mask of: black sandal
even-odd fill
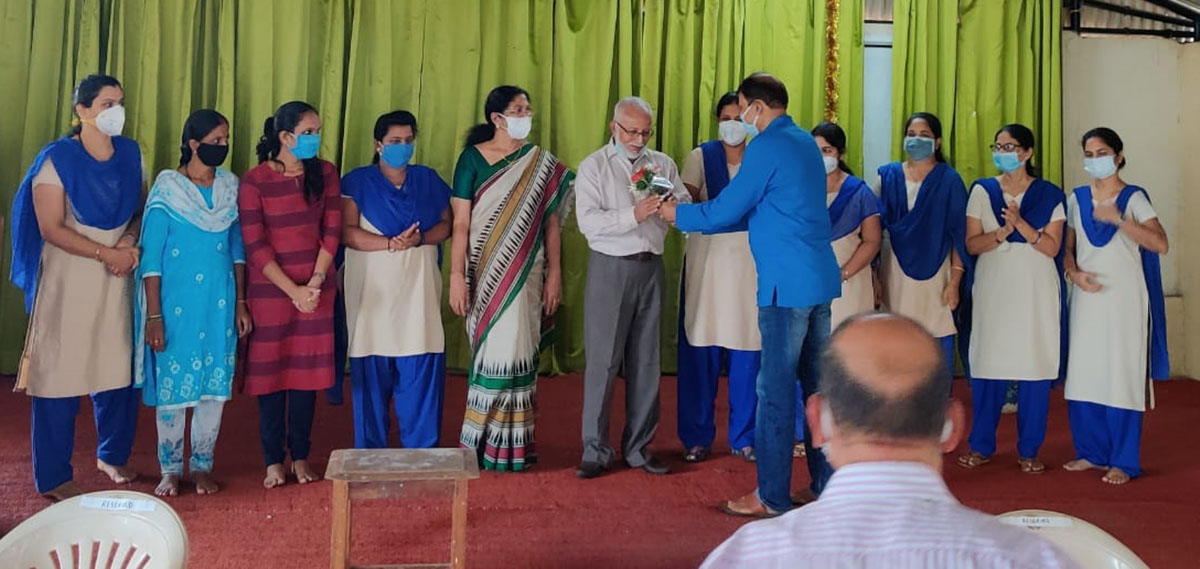
[[[685,461],[693,463],[703,462],[710,456],[710,451],[709,447],[697,446],[688,450],[685,456]]]

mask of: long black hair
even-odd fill
[[[306,113],[317,113],[316,107],[302,101],[291,101],[280,106],[274,114],[265,120],[263,134],[256,148],[259,163],[277,159],[281,148],[279,133],[293,131]],[[304,170],[304,194],[307,201],[312,204],[324,194],[324,182],[320,160],[316,156],[302,161]]]
[[[1035,149],[1035,137],[1033,132],[1027,127],[1018,123],[1013,123],[1001,127],[997,132],[994,139],[1001,133],[1006,133],[1016,140],[1021,147],[1030,150]],[[1038,177],[1038,170],[1033,164],[1033,156],[1025,162],[1025,169],[1029,176],[1034,177]]]
[[[100,74],[92,74],[83,78],[77,85],[73,92],[72,109],[77,114],[77,120],[68,133],[68,137],[78,136],[82,130],[82,124],[79,120],[75,106],[80,105],[90,108],[96,98],[104,87],[111,87],[122,88],[120,82],[112,76]]]
[[[382,142],[392,126],[411,126],[413,137],[415,138],[418,132],[417,119],[411,112],[404,110],[397,110],[381,115],[377,120],[374,126],[373,135],[375,142]],[[372,164],[378,164],[381,155],[377,153],[373,155]]]
[[[823,121],[812,129],[811,133],[814,137],[819,136],[825,139],[826,142],[837,150],[839,154],[838,168],[850,175],[855,175],[844,161],[843,157],[846,152],[847,137],[843,129],[837,124],[827,121]]]
[[[469,147],[491,140],[495,135],[496,128],[491,118],[492,113],[503,113],[511,102],[519,96],[523,95],[529,98],[528,93],[520,87],[508,85],[503,85],[493,89],[488,95],[485,101],[484,112],[484,122],[471,128],[466,135],[465,146]]]
[[[1081,146],[1085,148],[1088,140],[1092,138],[1099,138],[1116,153],[1119,154],[1123,152],[1123,141],[1115,131],[1106,127],[1097,127],[1086,132],[1083,136],[1081,142]],[[1120,163],[1116,166],[1120,169],[1124,168],[1126,164],[1126,158],[1122,155]]]
[[[906,136],[909,126],[916,120],[923,120],[928,124],[933,134],[935,139],[941,139],[943,133],[941,121],[934,114],[926,112],[916,112],[911,115],[905,123],[903,132]],[[934,155],[937,162],[946,163],[944,155],[940,146],[935,146],[935,151]]]
[[[189,144],[191,140],[201,141],[220,125],[228,125],[228,120],[220,113],[212,109],[200,109],[195,111],[186,119],[182,134],[181,151],[179,166],[184,166],[191,160],[193,152]]]

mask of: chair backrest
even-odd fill
[[[1080,566],[1092,569],[1140,569],[1147,568],[1146,564],[1126,546],[1105,531],[1088,522],[1067,514],[1043,510],[1018,510],[997,516],[1003,523],[1026,527],[1053,544]]]
[[[77,569],[184,569],[188,556],[188,537],[182,521],[172,508],[155,496],[129,491],[105,491],[78,496],[49,507],[21,523],[0,541],[0,567],[8,569]]]

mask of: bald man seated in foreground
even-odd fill
[[[941,345],[919,325],[905,317],[887,314],[869,314],[849,319],[835,331],[822,357],[819,389],[805,407],[815,446],[821,447],[836,471],[817,501],[782,516],[745,525],[709,555],[702,569],[742,567],[966,568],[1073,568],[1077,565],[1046,541],[1024,528],[1003,524],[987,514],[963,506],[951,495],[941,477],[942,456],[957,446],[966,426],[964,409],[959,401],[946,401],[951,378],[942,361]]]

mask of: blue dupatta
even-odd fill
[[[70,138],[59,139],[44,147],[26,173],[16,194],[11,212],[12,260],[9,279],[23,291],[27,314],[32,311],[44,242],[33,206],[33,180],[48,159],[52,161],[62,183],[66,197],[77,221],[83,225],[103,230],[115,229],[130,221],[140,205],[142,185],[142,158],[137,142],[118,136],[111,138],[115,154],[107,161],[98,161],[87,152],[80,141]]]
[[[728,163],[722,142],[718,140],[712,140],[700,144],[703,159],[705,182],[709,201],[716,199],[730,182]],[[701,232],[706,235],[735,232],[748,231],[748,219],[744,219],[730,226],[713,231]]]
[[[890,236],[891,246],[904,273],[914,280],[927,280],[935,275],[952,249],[957,250],[960,258],[967,262],[965,239],[966,189],[958,173],[944,163],[938,163],[923,181],[913,209],[909,210],[905,177],[901,163],[891,163],[879,168],[883,209],[882,222]]]
[[[1019,209],[1022,218],[1035,229],[1042,230],[1049,224],[1057,206],[1062,205],[1065,211],[1065,194],[1059,187],[1041,178],[1036,178],[1026,190]],[[1060,329],[1060,361],[1057,380],[1061,382],[1065,377],[1069,343],[1068,338],[1069,326],[1066,282],[1063,276],[1063,261],[1065,250],[1065,239],[1060,239],[1059,249],[1054,258],[1059,285],[1060,311],[1059,317]],[[987,192],[992,210],[998,223],[1003,227],[1005,223],[1003,214],[1006,204],[1004,192],[998,180],[990,177],[977,180],[974,184],[983,188]],[[1026,239],[1015,229],[1006,240],[1011,243],[1027,243]]]
[[[408,165],[404,185],[397,189],[383,174],[378,165],[369,165],[355,169],[343,177],[341,184],[342,194],[353,199],[363,216],[385,236],[393,237],[402,233],[414,223],[418,223],[421,231],[426,232],[441,221],[444,210],[448,207],[451,193],[449,187],[433,169],[419,165]]]
[[[863,180],[850,174],[843,182],[834,200],[828,207],[832,228],[832,241],[835,241],[855,231],[865,219],[875,215],[880,215],[881,209],[881,204],[879,200]]]
[[[1165,302],[1161,275],[1160,258],[1158,254],[1139,247],[1143,272],[1149,298],[1150,337],[1149,342],[1149,374],[1152,379],[1164,380],[1169,378],[1169,358],[1166,334]],[[1111,241],[1120,227],[1094,219],[1091,186],[1081,186],[1074,190],[1080,212],[1081,225],[1090,243],[1096,247],[1104,247]],[[1116,208],[1124,215],[1128,202],[1135,193],[1141,193],[1149,202],[1149,196],[1145,189],[1138,186],[1128,185],[1121,190],[1116,200]]]

